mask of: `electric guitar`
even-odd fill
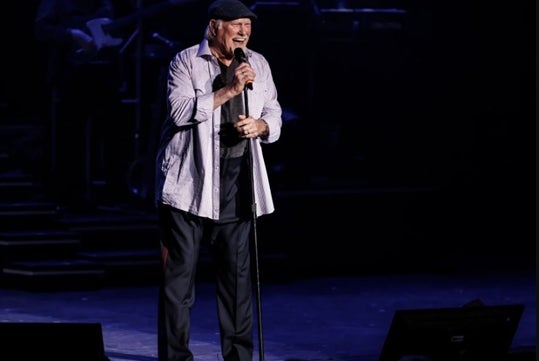
[[[121,37],[110,35],[126,27],[134,24],[146,18],[160,13],[168,9],[173,6],[190,3],[197,0],[168,0],[166,1],[160,2],[141,9],[134,13],[117,19],[103,18],[98,18],[92,19],[86,22],[86,26],[94,40],[98,53],[102,49],[108,47],[116,47],[120,45],[125,41]]]
[[[113,24],[113,21],[109,18],[96,18],[86,22],[86,26],[90,32],[90,33],[93,38],[97,51],[101,50],[104,47],[114,47],[118,46],[123,43],[124,39],[119,37],[113,37],[105,30],[107,25]]]

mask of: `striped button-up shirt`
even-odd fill
[[[214,96],[212,86],[215,78],[221,74],[218,60],[212,55],[206,38],[200,44],[187,48],[176,54],[170,63],[167,84],[167,108],[168,114],[162,128],[156,166],[156,201],[202,217],[218,220],[220,212],[220,128],[221,106],[213,110],[213,100]],[[257,216],[273,213],[274,206],[266,167],[262,150],[261,143],[271,143],[279,140],[282,123],[282,110],[277,98],[277,92],[268,61],[260,54],[251,50],[246,50],[247,59],[256,74],[252,90],[248,90],[247,96],[249,115],[256,119],[263,118],[268,125],[269,133],[267,138],[254,138],[249,140],[252,160],[253,183]]]

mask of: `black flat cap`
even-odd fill
[[[208,15],[209,19],[221,19],[227,21],[242,18],[249,18],[253,20],[257,18],[256,14],[251,11],[245,4],[238,0],[216,0],[209,5],[208,10]]]

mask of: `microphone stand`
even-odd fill
[[[248,163],[250,178],[252,206],[251,213],[252,211],[253,236],[253,247],[252,247],[254,258],[255,283],[256,291],[256,303],[258,332],[259,352],[259,360],[264,361],[263,331],[262,326],[261,298],[259,268],[258,253],[257,222],[257,215],[254,186],[253,166],[252,143],[253,139],[247,139],[247,149],[249,154]],[[248,85],[244,89],[244,103],[245,115],[249,117],[248,96]]]

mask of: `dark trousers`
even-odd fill
[[[224,361],[251,361],[253,352],[253,334],[252,283],[250,269],[250,255],[249,242],[251,221],[247,220],[220,224],[162,205],[159,211],[159,220],[162,234],[161,243],[163,254],[163,272],[159,292],[158,315],[158,361],[193,361],[194,357],[189,348],[190,328],[190,314],[195,298],[195,279],[200,247],[203,242],[207,241],[215,261],[216,281],[216,294],[221,348]]]

